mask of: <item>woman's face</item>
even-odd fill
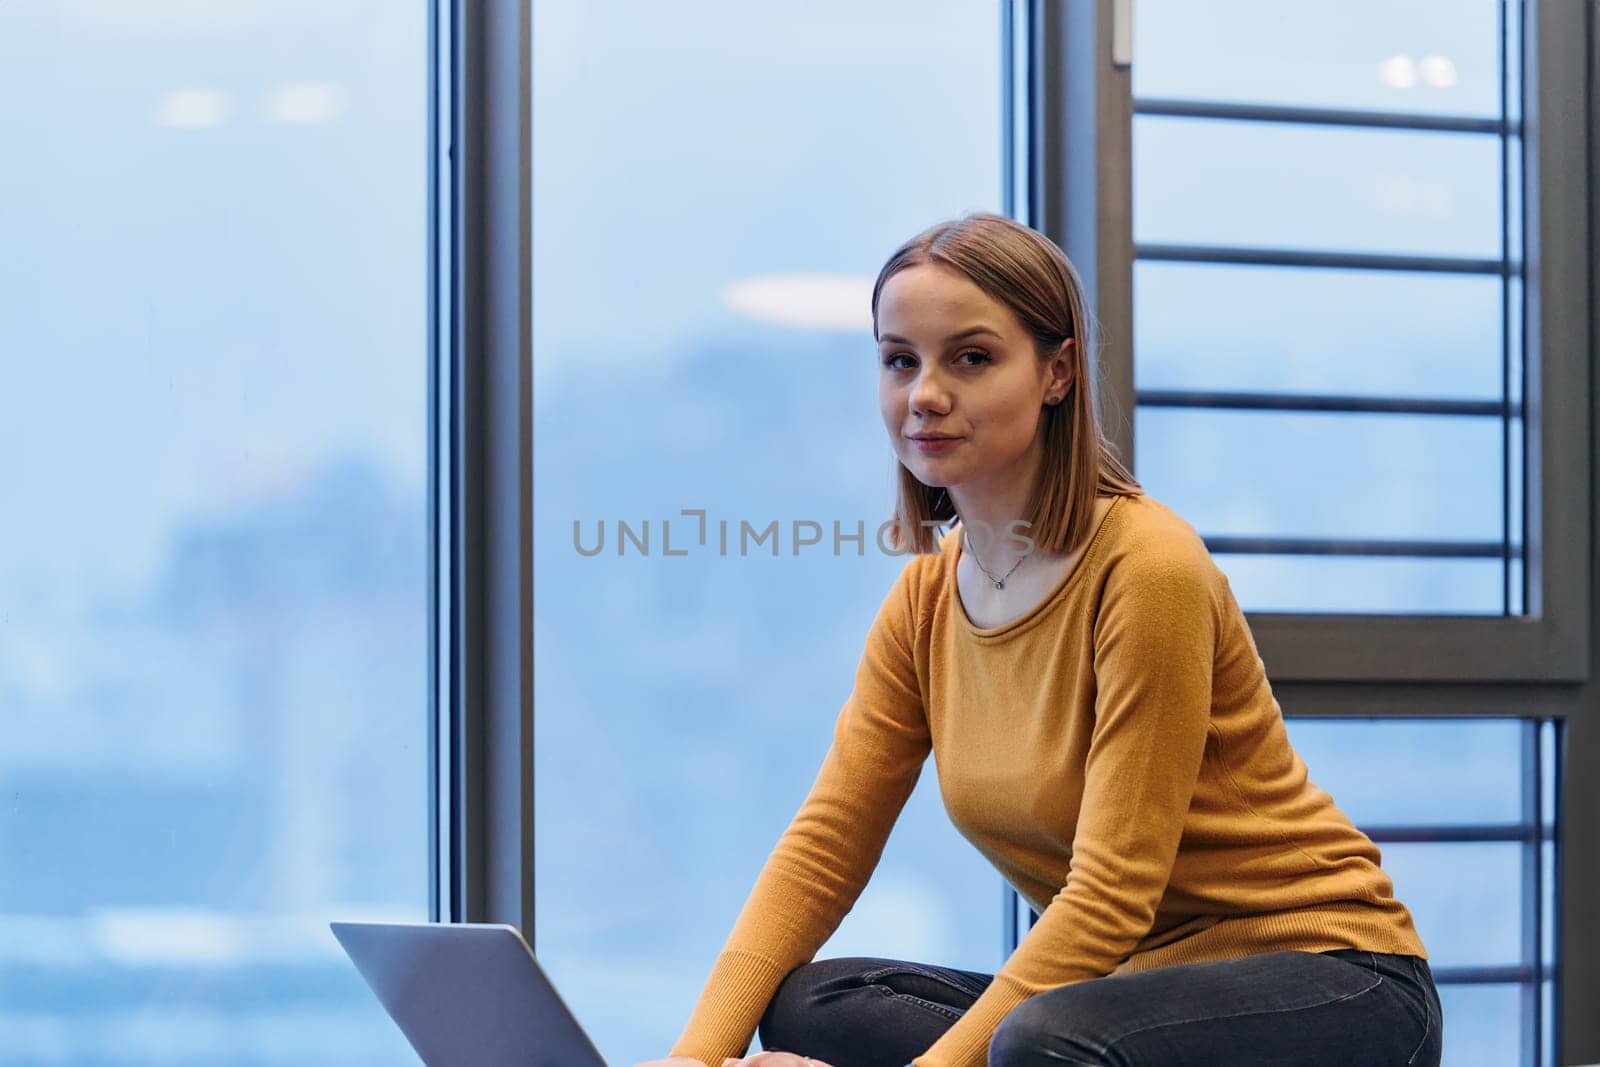
[[[1009,307],[991,297],[960,273],[937,264],[922,264],[896,272],[880,290],[878,312],[880,407],[896,456],[925,486],[1000,486],[1031,476],[1042,406],[1048,396],[1063,396],[1072,366],[1064,354],[1047,365],[1040,362],[1033,339]],[[936,447],[918,444],[911,434],[944,433],[956,438]]]

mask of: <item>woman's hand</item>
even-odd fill
[[[814,1058],[807,1058],[793,1053],[774,1051],[766,1051],[741,1059],[730,1057],[724,1059],[721,1067],[808,1067],[833,1067],[824,1061]],[[702,1062],[691,1057],[675,1056],[635,1065],[635,1067],[706,1067]]]

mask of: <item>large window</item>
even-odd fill
[[[756,874],[819,767],[874,609],[900,567],[870,536],[889,509],[894,461],[878,422],[867,304],[874,269],[914,229],[973,208],[1014,211],[1063,243],[1097,292],[1111,428],[1148,487],[1197,526],[1238,590],[1310,773],[1375,840],[1428,945],[1444,990],[1448,1063],[1553,1063],[1558,1028],[1595,1043],[1593,1020],[1557,1014],[1558,901],[1597,876],[1557,855],[1590,847],[1599,746],[1566,742],[1568,714],[1599,714],[1590,667],[1590,113],[1580,108],[1594,17],[1580,4],[1507,0],[1344,3],[967,0],[779,7],[733,3],[219,4],[25,1],[0,7],[1,121],[15,150],[0,182],[0,381],[0,809],[0,1061],[9,1065],[415,1062],[328,932],[329,918],[516,920],[613,1063],[664,1055]],[[1026,917],[947,821],[930,768],[910,800],[870,886],[823,953],[895,955],[993,971]],[[1588,1006],[1594,953],[1575,953],[1566,1003]],[[532,110],[532,218],[521,154]]]
[[[147,1064],[394,1064],[416,1059],[327,930],[330,918],[428,918],[425,267],[426,22],[423,4],[38,2],[0,5],[0,121],[9,148],[0,188],[0,373],[0,806],[0,1062],[18,1067]]]
[[[533,223],[537,952],[612,1063],[661,1057],[676,1037],[757,873],[820,768],[874,611],[905,560],[879,552],[872,533],[891,513],[894,461],[879,414],[869,307],[873,275],[898,242],[940,218],[1003,207],[1000,17],[991,0],[943,4],[935,22],[920,3],[533,5]],[[898,955],[993,971],[1002,961],[996,874],[948,823],[930,760],[868,888],[822,953]],[[741,549],[740,522],[761,530],[776,521],[779,541]],[[834,543],[861,523],[865,541]]]
[[[1558,470],[1527,437],[1566,441],[1549,405],[1542,423],[1524,418],[1524,382],[1582,371],[1535,322],[1539,292],[1524,284],[1530,263],[1558,263],[1562,249],[1524,225],[1524,176],[1538,157],[1523,138],[1525,8],[1519,2],[1299,5],[1233,0],[1205,5],[1143,0],[1135,8],[1131,89],[1132,356],[1137,476],[1198,528],[1250,614],[1296,743],[1314,778],[1373,839],[1428,948],[1445,1007],[1445,1063],[1554,1063],[1556,777],[1564,734],[1558,719],[1452,717],[1522,714],[1511,691],[1433,695],[1430,718],[1398,717],[1419,701],[1401,685],[1369,685],[1358,697],[1370,717],[1300,718],[1316,701],[1277,675],[1374,683],[1395,677],[1462,679],[1484,674],[1560,676],[1522,649],[1475,663],[1447,638],[1486,639],[1491,624],[1560,629],[1588,610],[1581,597],[1569,614],[1536,585],[1525,559],[1531,523],[1555,521],[1535,490],[1557,484]],[[1547,534],[1542,579],[1585,585],[1581,554],[1570,572]],[[1547,288],[1582,286],[1581,278],[1547,270]]]

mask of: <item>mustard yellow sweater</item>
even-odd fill
[[[955,585],[960,526],[943,535],[938,552],[911,557],[880,606],[815,784],[758,876],[673,1051],[714,1067],[745,1052],[771,996],[789,970],[812,960],[863,891],[930,751],[951,821],[1041,915],[987,989],[943,1037],[913,1061],[919,1067],[983,1067],[992,1033],[1010,1009],[1041,991],[1108,974],[1283,950],[1362,949],[1427,957],[1412,920],[1380,865],[1380,851],[1317,786],[1291,744],[1243,613],[1196,531],[1163,504],[1143,495],[1116,497],[1076,565],[1038,606],[1002,627],[978,628],[966,616]]]

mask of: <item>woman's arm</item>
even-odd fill
[[[743,1054],[773,993],[790,970],[811,960],[853,906],[879,860],[888,837],[919,776],[932,745],[914,659],[916,616],[913,578],[918,566],[914,558],[901,572],[881,604],[868,632],[852,689],[835,722],[834,736],[810,792],[766,861],[713,967],[686,1028],[670,1052],[694,1057],[712,1065]]]

